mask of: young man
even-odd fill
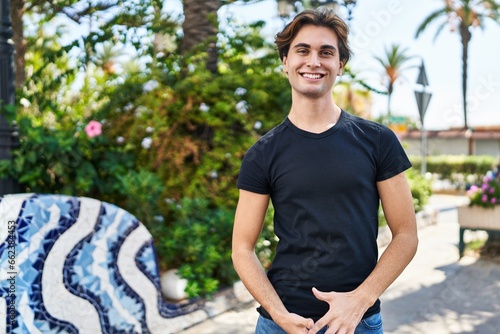
[[[414,256],[418,244],[413,203],[404,171],[411,166],[396,136],[386,127],[351,115],[340,109],[333,100],[332,89],[337,76],[341,75],[350,54],[347,41],[348,29],[346,24],[330,10],[326,8],[301,12],[276,37],[276,42],[292,91],[292,105],[288,117],[249,149],[243,161],[238,181],[240,196],[236,212],[233,235],[233,260],[236,271],[249,291],[260,304],[256,334],[296,333],[321,334],[383,333],[378,298],[399,275]],[[279,242],[272,266],[266,274],[256,256],[254,248],[261,231],[270,198],[275,210],[274,223]],[[377,247],[378,213],[379,201],[381,201],[393,239],[379,259]]]

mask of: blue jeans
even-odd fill
[[[362,319],[358,326],[357,326],[355,330],[355,334],[383,334],[382,319],[380,313],[377,313],[365,319]],[[255,334],[286,334],[286,332],[273,321],[263,317],[259,316],[255,332]],[[317,333],[319,334],[324,334],[327,329],[326,327]]]

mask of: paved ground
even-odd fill
[[[457,247],[458,239],[458,227],[455,206],[465,201],[463,197],[436,195],[431,198],[429,205],[439,209],[438,223],[419,229],[420,244],[417,255],[405,271],[385,293],[382,298],[382,311],[385,334],[446,334],[465,333],[500,334],[500,263],[476,259],[468,256],[459,259]],[[257,316],[254,302],[216,317],[182,332],[186,334],[249,334],[253,332]],[[472,233],[468,237],[475,237]]]

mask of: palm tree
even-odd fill
[[[181,52],[185,54],[201,44],[204,44],[208,53],[207,69],[214,73],[217,73],[217,64],[218,54],[216,45],[217,41],[218,26],[217,13],[218,9],[222,6],[221,0],[209,0],[205,1],[193,0],[183,0],[184,20],[182,27],[184,36],[181,45]]]
[[[405,66],[408,61],[415,57],[407,55],[408,48],[402,48],[399,44],[394,44],[389,48],[385,48],[385,53],[383,57],[373,56],[381,65],[384,69],[384,75],[387,80],[387,87],[388,104],[387,109],[388,107],[387,115],[390,120],[391,114],[391,99],[394,88],[394,85],[396,81],[403,77],[402,74],[403,71],[411,67],[412,66]]]
[[[464,128],[468,130],[467,109],[467,79],[468,57],[468,48],[472,35],[471,28],[476,27],[484,28],[484,23],[488,18],[500,23],[499,16],[500,4],[495,0],[444,0],[444,6],[430,14],[421,24],[418,28],[415,36],[416,38],[433,22],[438,19],[443,19],[436,33],[435,39],[447,24],[452,32],[456,31],[460,34],[462,46],[462,84]]]
[[[348,112],[366,119],[371,119],[371,111],[370,106],[372,102],[372,92],[377,92],[367,85],[360,79],[356,77],[356,73],[352,71],[348,64],[344,69],[345,76],[340,77],[336,83],[333,92],[336,103]]]
[[[183,38],[181,43],[180,50],[183,54],[187,54],[196,47],[203,46],[208,54],[208,58],[206,66],[212,73],[217,73],[218,50],[217,47],[218,22],[217,11],[224,5],[231,4],[237,0],[207,0],[203,1],[195,0],[183,0],[184,20],[182,24]],[[251,3],[260,1],[262,0],[241,0],[240,3]]]

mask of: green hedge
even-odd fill
[[[441,179],[452,179],[453,174],[476,175],[483,175],[488,171],[492,170],[499,162],[498,158],[487,155],[476,156],[456,155],[439,155],[437,156],[428,156],[426,159],[427,172],[439,174]],[[410,159],[415,169],[420,171],[422,159],[421,156],[410,156]]]

